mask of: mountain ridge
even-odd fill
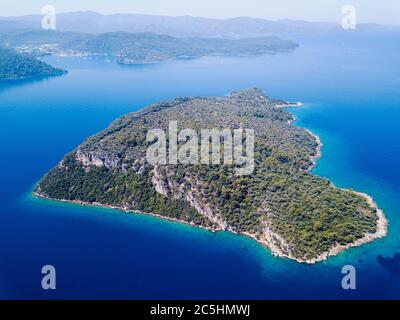
[[[330,32],[338,32],[342,31],[340,24],[333,22],[311,22],[299,20],[284,19],[278,20],[268,20],[259,18],[245,17],[247,16],[221,19],[189,16],[168,16],[127,13],[119,14],[102,14],[92,11],[78,12],[59,13],[57,16],[57,28],[61,31],[70,31],[92,33],[100,33],[117,31],[140,32],[151,32],[176,36],[226,37],[268,36],[286,34],[310,34]],[[14,21],[17,23],[30,23],[33,28],[40,28],[40,23],[42,19],[42,15],[29,15],[27,16],[1,17],[0,21]],[[397,27],[385,26],[368,23],[358,25],[360,30],[367,31],[400,29]]]

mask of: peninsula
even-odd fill
[[[259,37],[236,39],[212,38],[200,38],[190,37],[184,38],[152,33],[111,32],[99,34],[87,34],[83,33],[35,30],[14,32],[9,34],[0,33],[0,43],[6,44],[20,52],[38,55],[79,56],[103,56],[114,58],[119,64],[154,64],[175,59],[187,59],[208,56],[250,56],[266,54],[276,54],[282,52],[291,52],[298,48],[298,44],[288,40],[281,39],[277,37]]]
[[[369,196],[349,190],[336,188],[330,181],[314,175],[311,171],[321,153],[321,140],[309,131],[293,125],[294,117],[282,107],[291,103],[271,98],[256,88],[231,93],[224,97],[192,97],[157,103],[140,111],[128,114],[116,120],[106,129],[84,141],[79,147],[71,152],[54,168],[45,175],[34,189],[34,194],[48,199],[106,206],[134,213],[146,213],[216,231],[225,230],[249,236],[270,249],[276,256],[287,257],[306,264],[321,261],[350,247],[360,245],[386,235],[387,223],[383,213]],[[145,139],[149,129],[167,129],[169,121],[177,121],[180,128],[190,128],[197,130],[212,128],[250,128],[254,130],[254,170],[251,174],[241,176],[235,175],[233,166],[228,164],[213,165],[201,164],[194,165],[182,164],[151,165],[146,160],[146,154],[149,144]]]
[[[0,45],[0,80],[15,80],[32,78],[37,77],[45,77],[61,75],[67,72],[66,71],[53,67],[42,61],[37,58],[25,53],[20,53],[10,48],[2,47]]]

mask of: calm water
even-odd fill
[[[377,256],[391,257],[400,250],[400,145],[399,141],[400,101],[400,37],[391,35],[386,36],[356,37],[350,35],[346,38],[298,39],[302,45],[295,53],[251,58],[208,58],[171,62],[154,66],[136,67],[121,66],[101,59],[63,58],[48,57],[49,62],[70,70],[68,75],[47,80],[0,84],[0,200],[0,298],[354,298],[400,298],[400,267],[393,264],[388,268],[378,263]],[[252,240],[226,233],[213,233],[140,215],[130,215],[111,210],[56,203],[32,198],[29,192],[41,176],[86,137],[104,128],[117,117],[159,100],[192,95],[224,95],[235,89],[258,87],[273,97],[306,102],[306,107],[292,109],[299,120],[297,124],[309,128],[321,136],[324,143],[323,156],[314,172],[329,178],[336,184],[372,194],[390,221],[389,234],[387,238],[348,251],[317,265],[309,266],[274,257]],[[41,267],[48,263],[57,268],[57,290],[49,292],[41,289]],[[357,290],[349,292],[341,289],[341,266],[351,264],[357,268]]]

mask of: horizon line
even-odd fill
[[[182,18],[187,17],[195,19],[205,19],[225,21],[244,18],[258,20],[274,22],[290,21],[299,22],[311,23],[332,24],[340,25],[340,23],[329,20],[329,21],[314,20],[292,19],[290,18],[272,19],[250,16],[236,16],[219,18],[215,17],[197,16],[188,14],[186,15],[165,15],[159,14],[137,13],[132,12],[104,13],[98,11],[90,10],[83,10],[81,11],[64,11],[56,13],[59,15],[67,14],[88,13],[96,14],[102,16],[129,15],[136,15],[154,17]],[[19,18],[37,16],[42,16],[42,13],[31,13],[27,14],[4,16],[0,16],[0,19],[5,18],[9,19],[12,18]],[[376,22],[360,22],[359,25],[366,25],[370,24],[375,25],[390,27],[400,27],[400,24],[383,24]]]

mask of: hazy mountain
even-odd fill
[[[340,25],[336,23],[324,22],[311,22],[288,20],[271,21],[267,20],[245,17],[241,17],[229,19],[216,19],[186,16],[175,17],[134,14],[122,14],[104,15],[88,11],[90,12],[81,12],[63,13],[57,15],[57,29],[61,31],[68,31],[90,33],[100,33],[122,31],[140,33],[145,32],[149,32],[174,36],[229,37],[244,37],[263,36],[287,34],[310,34],[337,31],[341,30]],[[0,18],[0,31],[3,30],[17,28],[41,28],[42,15],[28,15],[30,16],[10,17],[6,17]],[[364,31],[383,29],[390,28],[372,24],[360,24],[357,30]]]

